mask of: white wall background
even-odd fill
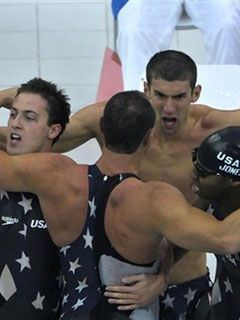
[[[68,0],[56,1],[39,0],[17,1],[0,1],[0,75],[0,88],[16,85],[26,81],[35,76],[40,76],[52,81],[65,88],[71,98],[73,111],[87,104],[94,102],[96,95],[101,66],[105,47],[114,48],[113,19],[110,0]],[[172,44],[172,48],[183,50],[191,54],[197,63],[205,63],[206,59],[200,32],[196,30],[176,31]]]

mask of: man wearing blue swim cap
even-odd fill
[[[235,126],[222,129],[210,135],[202,142],[198,148],[193,149],[192,156],[194,166],[193,179],[193,190],[202,198],[211,201],[211,212],[217,219],[222,220],[232,212],[240,207],[240,127]],[[210,320],[226,320],[230,319],[235,320],[240,319],[240,253],[232,255],[216,255],[217,263],[216,275],[212,292]]]

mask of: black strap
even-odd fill
[[[98,265],[100,257],[105,248],[109,248],[109,243],[105,233],[104,222],[105,211],[109,197],[114,188],[123,181],[128,178],[135,178],[140,179],[136,175],[129,173],[123,173],[113,176],[105,176],[105,181],[101,192],[96,200],[97,209],[96,210],[96,225],[94,241],[93,243],[96,254],[97,260],[97,265]],[[116,310],[116,306],[111,305],[107,302],[107,298],[104,295],[105,286],[101,286],[101,297],[99,302],[95,308],[92,312],[92,316],[97,315],[97,320],[112,320],[115,313],[115,318],[118,314],[120,316],[125,313],[127,316],[123,315],[124,319],[128,319],[127,315],[131,312],[125,312],[121,313]]]

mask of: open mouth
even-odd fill
[[[177,118],[173,117],[162,117],[163,122],[166,128],[167,127],[172,127],[176,124]]]
[[[10,140],[13,141],[21,141],[21,136],[20,135],[15,133],[11,133],[10,136]]]

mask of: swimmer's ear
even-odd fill
[[[150,89],[148,84],[145,80],[143,83],[144,87],[144,92],[145,94],[149,99],[150,95]]]
[[[202,88],[201,85],[197,85],[193,90],[192,95],[192,102],[196,102],[199,98],[201,93]]]
[[[59,123],[50,125],[49,131],[48,134],[48,138],[52,140],[54,140],[61,132],[62,128],[61,124],[57,124]]]

